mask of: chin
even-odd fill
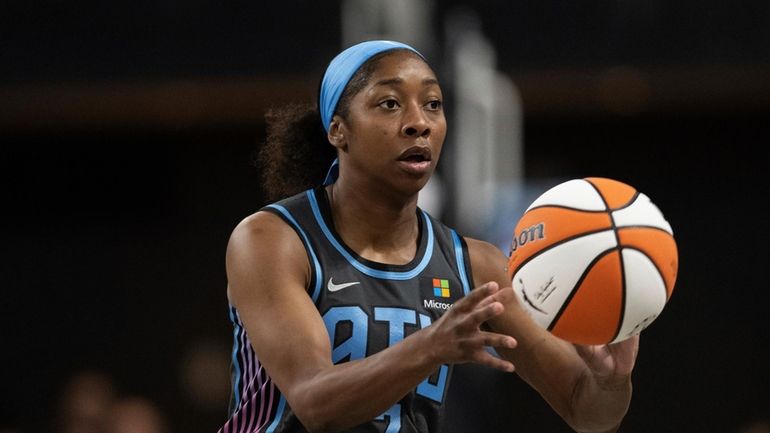
[[[432,175],[432,170],[431,172],[421,176],[410,176],[402,178],[402,180],[396,188],[398,190],[404,195],[407,196],[417,195],[426,186]]]

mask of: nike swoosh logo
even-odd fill
[[[331,292],[335,292],[354,285],[360,284],[360,282],[353,282],[338,284],[334,284],[332,280],[333,280],[333,276],[332,278],[330,278],[327,285],[327,289]]]

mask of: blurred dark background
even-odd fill
[[[156,410],[169,432],[215,432],[226,418],[229,394],[228,369],[231,334],[225,293],[224,252],[230,231],[241,219],[265,204],[251,159],[264,136],[264,111],[287,102],[312,102],[321,71],[342,45],[340,4],[335,2],[83,1],[75,3],[47,0],[5,3],[0,18],[0,170],[3,228],[0,315],[3,349],[0,376],[0,431],[23,433],[57,431],[74,378],[87,373],[101,378],[113,398],[142,398]],[[525,2],[437,0],[427,25],[438,35],[434,58],[442,59],[442,35],[454,32],[443,18],[457,7],[471,7],[497,53],[498,68],[516,83],[524,106],[524,180],[542,185],[562,178],[604,176],[627,182],[652,198],[673,225],[680,250],[680,271],[674,295],[660,318],[643,334],[635,378],[635,396],[621,432],[748,432],[756,422],[770,421],[770,325],[766,311],[770,300],[765,146],[770,145],[770,4],[766,2],[665,1]],[[478,380],[454,381],[449,405],[458,431],[568,431],[558,417],[517,378],[466,366],[458,374]]]

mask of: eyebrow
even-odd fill
[[[374,84],[376,86],[384,86],[399,85],[404,83],[403,79],[399,78],[392,78],[388,79],[384,79],[379,81]],[[433,78],[427,78],[422,80],[423,86],[435,85],[439,84],[437,79]]]

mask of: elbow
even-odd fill
[[[329,408],[322,402],[318,401],[309,393],[302,393],[304,394],[290,399],[287,396],[287,401],[291,401],[291,407],[294,414],[308,433],[327,433],[339,431],[341,427],[334,417],[334,411]]]
[[[339,431],[339,429],[334,428],[332,423],[316,418],[302,417],[298,416],[299,421],[308,433],[329,433]]]
[[[286,386],[283,392],[287,403],[291,408],[292,412],[302,426],[310,433],[322,433],[337,432],[345,430],[356,424],[342,403],[344,400],[335,395],[336,391],[330,388],[329,384],[334,382],[333,378],[322,373],[323,367],[313,373],[308,373],[306,377],[294,381]]]
[[[316,422],[314,423],[311,421],[307,422],[301,419],[300,418],[300,422],[305,429],[309,433],[330,433],[338,430],[333,429],[329,424],[320,423]]]

